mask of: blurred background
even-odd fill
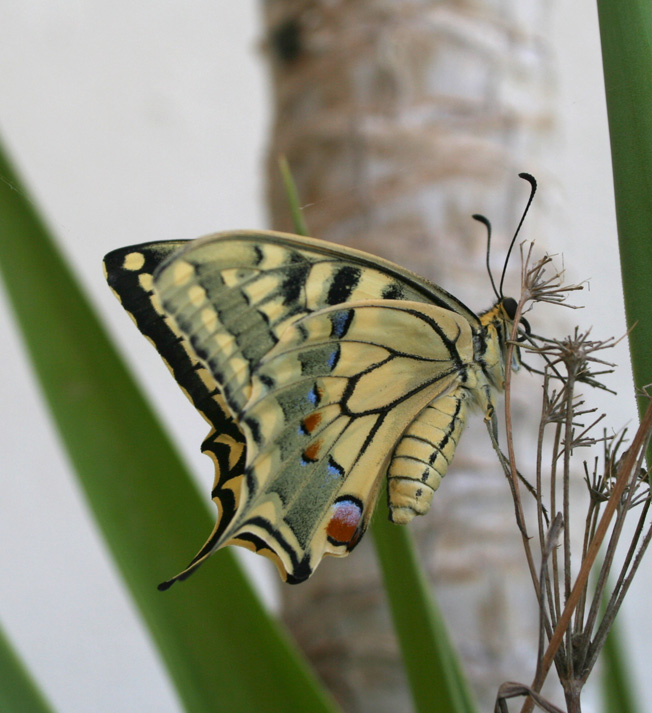
[[[197,237],[220,229],[268,227],[264,199],[266,138],[271,120],[259,5],[255,0],[196,2],[58,0],[4,1],[0,8],[0,133],[61,246],[207,494],[212,477],[210,462],[198,452],[207,427],[199,415],[194,415],[147,342],[138,335],[107,288],[102,275],[101,257],[112,248],[146,241]],[[0,310],[2,341],[0,459],[0,620],[55,706],[71,712],[127,710],[175,713],[181,709],[91,521],[42,403],[4,298]],[[559,3],[550,37],[560,117],[554,147],[539,174],[542,200],[555,202],[560,232],[547,236],[547,251],[562,255],[568,281],[590,280],[590,288],[577,298],[587,309],[571,316],[598,339],[625,333],[615,230],[608,137],[595,2]],[[652,569],[647,562],[635,583],[625,610],[626,636],[642,701],[652,701],[652,684],[646,670],[652,631],[644,594],[652,585]],[[627,351],[624,344],[611,355],[620,367],[609,383],[619,396],[606,396],[596,405],[609,411],[613,426],[636,423]],[[275,602],[276,575],[262,568],[262,591],[272,606]],[[493,299],[487,284],[486,303],[470,306],[483,309]]]

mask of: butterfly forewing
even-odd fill
[[[137,245],[113,251],[104,258],[104,267],[108,283],[125,309],[132,317],[141,332],[152,342],[186,395],[211,426],[211,430],[202,444],[201,450],[212,458],[215,466],[215,478],[212,495],[218,505],[218,521],[209,541],[219,537],[237,506],[239,488],[237,481],[243,477],[246,448],[244,435],[229,411],[211,373],[197,358],[186,339],[163,310],[153,290],[153,272],[162,262],[181,249],[189,241],[171,241]]]
[[[145,311],[137,325],[155,344],[185,391],[214,427],[203,447],[216,461],[215,498],[219,511],[217,528],[181,578],[193,571],[212,551],[226,544],[241,544],[273,559],[285,579],[296,583],[308,577],[325,554],[345,555],[356,545],[367,526],[384,476],[388,475],[390,510],[396,522],[405,522],[428,509],[432,495],[446,471],[465,421],[467,399],[475,400],[489,414],[493,391],[502,367],[502,346],[487,325],[504,318],[497,313],[481,319],[444,290],[393,264],[354,250],[295,235],[245,232],[219,234],[187,243],[157,244],[115,251],[106,258],[110,281],[128,311]],[[158,324],[154,337],[148,323]]]

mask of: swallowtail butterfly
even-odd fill
[[[108,283],[143,333],[156,347],[186,394],[212,427],[201,448],[215,463],[215,477],[212,494],[218,510],[217,524],[206,543],[185,570],[161,587],[188,576],[216,549],[235,543],[271,558],[286,581],[297,584],[310,576],[325,554],[345,556],[361,541],[380,490],[386,483],[391,520],[401,524],[426,513],[454,454],[472,404],[495,426],[494,401],[504,384],[506,351],[517,302],[501,296],[492,308],[478,316],[445,290],[390,262],[357,250],[319,240],[275,232],[238,231],[213,234],[198,240],[148,243],[114,250],[104,260]]]

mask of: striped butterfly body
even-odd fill
[[[495,428],[494,401],[504,384],[506,344],[517,308],[514,299],[502,298],[487,312],[477,315],[443,289],[394,264],[362,252],[318,240],[279,233],[242,231],[216,234],[194,241],[149,243],[115,250],[105,257],[106,279],[143,334],[153,342],[177,381],[212,428],[201,449],[215,461],[215,478],[212,495],[219,511],[216,527],[189,567],[160,588],[189,575],[215,550],[231,543],[247,547],[273,560],[286,581],[297,584],[310,576],[325,554],[344,556],[353,549],[366,530],[382,485],[386,480],[391,520],[401,524],[427,512],[434,494],[452,459],[471,405],[476,405]]]

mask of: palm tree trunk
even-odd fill
[[[486,234],[469,216],[480,211],[494,223],[496,265],[501,269],[503,249],[515,227],[528,191],[515,176],[523,169],[536,174],[550,125],[550,57],[540,34],[548,23],[548,4],[542,0],[453,2],[388,0],[269,0],[264,5],[275,109],[269,166],[269,202],[274,229],[293,230],[276,164],[279,153],[287,156],[302,198],[310,234],[377,253],[429,277],[478,310],[494,300],[484,266]],[[492,706],[498,684],[506,679],[531,680],[536,652],[537,611],[514,522],[511,500],[480,417],[472,418],[452,469],[436,496],[431,512],[412,528],[441,604],[484,711]],[[368,537],[347,561],[327,559],[307,584],[283,588],[284,616],[315,667],[348,712],[410,710],[409,697],[374,558],[372,537]],[[542,224],[540,204],[527,227],[527,238],[534,237],[533,223]],[[537,420],[524,406],[518,417],[521,424]],[[518,291],[518,283],[508,275],[506,290]]]

